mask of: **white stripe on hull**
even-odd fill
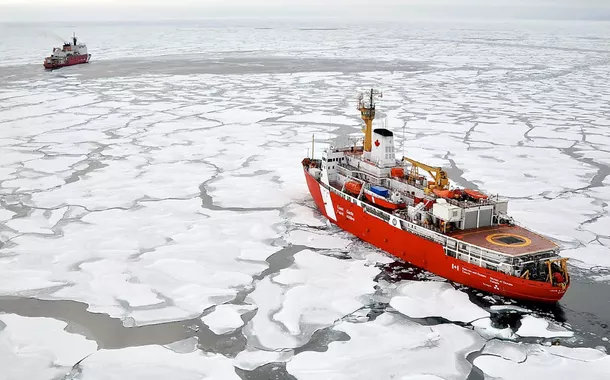
[[[334,208],[329,190],[320,184],[320,189],[322,197],[324,203],[325,211],[327,216],[334,221],[336,221],[336,217],[335,213]]]

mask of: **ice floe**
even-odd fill
[[[494,378],[509,380],[520,380],[539,379],[542,374],[546,377],[561,380],[567,380],[583,378],[594,380],[603,380],[607,378],[610,368],[610,357],[600,351],[588,348],[570,348],[559,346],[548,347],[537,345],[522,344],[518,345],[508,342],[496,342],[486,345],[482,355],[476,358],[473,363],[487,375]]]
[[[441,317],[450,321],[467,323],[489,316],[489,312],[473,304],[469,299],[467,294],[456,289],[448,283],[444,282],[426,281],[405,281],[398,286],[390,302],[391,306],[401,313],[412,318]]]
[[[350,236],[343,232],[340,234],[330,234],[330,232],[324,232],[296,229],[289,232],[288,236],[284,240],[295,245],[303,245],[311,248],[324,249],[335,249],[344,250],[352,243],[352,241],[345,238]]]
[[[307,342],[315,330],[329,326],[339,319],[361,308],[367,301],[367,295],[373,295],[375,283],[372,279],[379,273],[377,268],[365,265],[364,261],[348,260],[341,260],[305,249],[294,256],[294,265],[283,270],[271,280],[267,278],[257,283],[255,290],[246,299],[259,307],[257,313],[245,329],[246,335],[254,338],[266,349],[293,348],[300,344]]]
[[[13,314],[0,314],[0,357],[1,379],[32,379],[51,380],[59,378],[69,372],[76,363],[97,350],[97,344],[93,341],[89,340],[82,336],[64,331],[68,323],[49,318],[36,318],[24,317]]]
[[[256,349],[252,349],[247,347],[246,350],[240,352],[234,359],[233,363],[236,367],[247,371],[251,371],[263,365],[274,362],[285,362],[293,356],[292,350],[283,350],[269,351]]]
[[[111,210],[87,214],[81,218],[81,223],[71,223],[63,227],[61,239],[22,236],[14,239],[15,246],[4,251],[16,255],[3,258],[0,292],[7,294],[16,291],[36,293],[43,288],[65,285],[45,297],[76,300],[90,304],[89,310],[123,318],[132,317],[138,325],[199,316],[208,307],[229,301],[236,295],[240,288],[251,284],[253,276],[267,268],[266,258],[281,248],[270,245],[266,242],[279,236],[272,226],[282,220],[278,211],[241,214],[237,212],[202,210],[199,200],[147,202],[133,211]],[[134,310],[143,306],[147,306],[147,310]]]
[[[177,353],[167,347],[151,346],[130,347],[116,350],[101,350],[83,360],[79,365],[80,372],[78,379],[86,380],[121,379],[129,378],[166,379],[170,378],[183,380],[192,379],[214,379],[239,380],[240,378],[236,373],[231,360],[220,354],[215,354],[198,351],[187,353]]]
[[[509,213],[522,224],[540,233],[547,235],[552,238],[567,242],[588,242],[595,238],[595,234],[579,228],[582,224],[593,217],[602,210],[601,206],[596,205],[594,199],[585,196],[581,194],[568,194],[551,200],[542,198],[531,200],[516,200],[509,202]],[[560,218],[553,218],[552,221],[548,215],[549,209],[563,216]]]
[[[516,336],[510,327],[498,328],[493,326],[491,318],[480,318],[470,323],[474,329],[479,335],[485,339],[492,339],[496,338],[506,340],[511,340],[516,339]]]
[[[220,335],[230,333],[243,326],[244,322],[242,318],[242,314],[252,311],[256,309],[256,307],[252,305],[241,305],[225,304],[216,306],[213,312],[210,313],[201,318],[202,320],[215,334]]]
[[[15,213],[9,210],[4,209],[0,209],[0,223],[5,222],[11,219],[15,214]]]
[[[423,326],[389,313],[384,313],[372,322],[364,323],[340,322],[333,329],[344,332],[351,338],[346,341],[330,342],[326,352],[304,352],[297,355],[287,363],[287,371],[300,380],[318,379],[322,372],[325,379],[368,379],[379,378],[416,379],[420,376],[436,376],[441,379],[452,380],[465,379],[470,371],[471,365],[465,358],[470,352],[479,350],[484,342],[478,335],[464,328],[452,325]]]
[[[571,258],[570,263],[577,266],[585,268],[600,267],[610,268],[610,245],[603,245],[593,242],[587,245],[572,249],[567,249],[562,251],[562,256]]]
[[[522,337],[540,337],[544,338],[565,337],[570,337],[575,336],[573,332],[556,325],[542,318],[536,317],[530,315],[526,315],[521,318],[521,325],[516,332],[516,334]]]
[[[55,234],[52,229],[63,217],[67,210],[67,208],[62,208],[60,209],[43,211],[45,210],[35,210],[29,215],[27,217],[15,218],[6,223],[7,226],[21,233]]]
[[[296,204],[291,204],[284,210],[289,214],[289,218],[290,222],[299,225],[305,225],[311,227],[321,227],[326,226],[326,218],[323,217],[315,207],[307,207],[302,205]]]

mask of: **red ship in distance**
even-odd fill
[[[80,64],[88,63],[91,57],[88,53],[86,44],[78,43],[75,33],[72,38],[72,42],[65,42],[61,48],[54,48],[51,56],[45,58],[43,65],[46,69],[53,69]]]

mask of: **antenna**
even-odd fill
[[[365,100],[364,93],[360,93],[358,97],[358,104],[357,108],[361,111],[361,117],[365,123],[365,127],[363,131],[365,133],[364,142],[364,152],[370,152],[372,147],[372,123],[375,117],[375,107],[374,98],[377,96],[382,97],[382,93],[371,88],[370,92],[366,95],[368,99]]]

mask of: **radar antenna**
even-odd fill
[[[364,151],[370,152],[372,147],[372,123],[375,117],[375,103],[374,101],[376,97],[382,98],[382,92],[371,88],[370,92],[367,91],[366,98],[364,93],[360,93],[358,96],[358,104],[357,108],[361,111],[361,117],[365,123],[363,131],[365,135],[364,138]]]

